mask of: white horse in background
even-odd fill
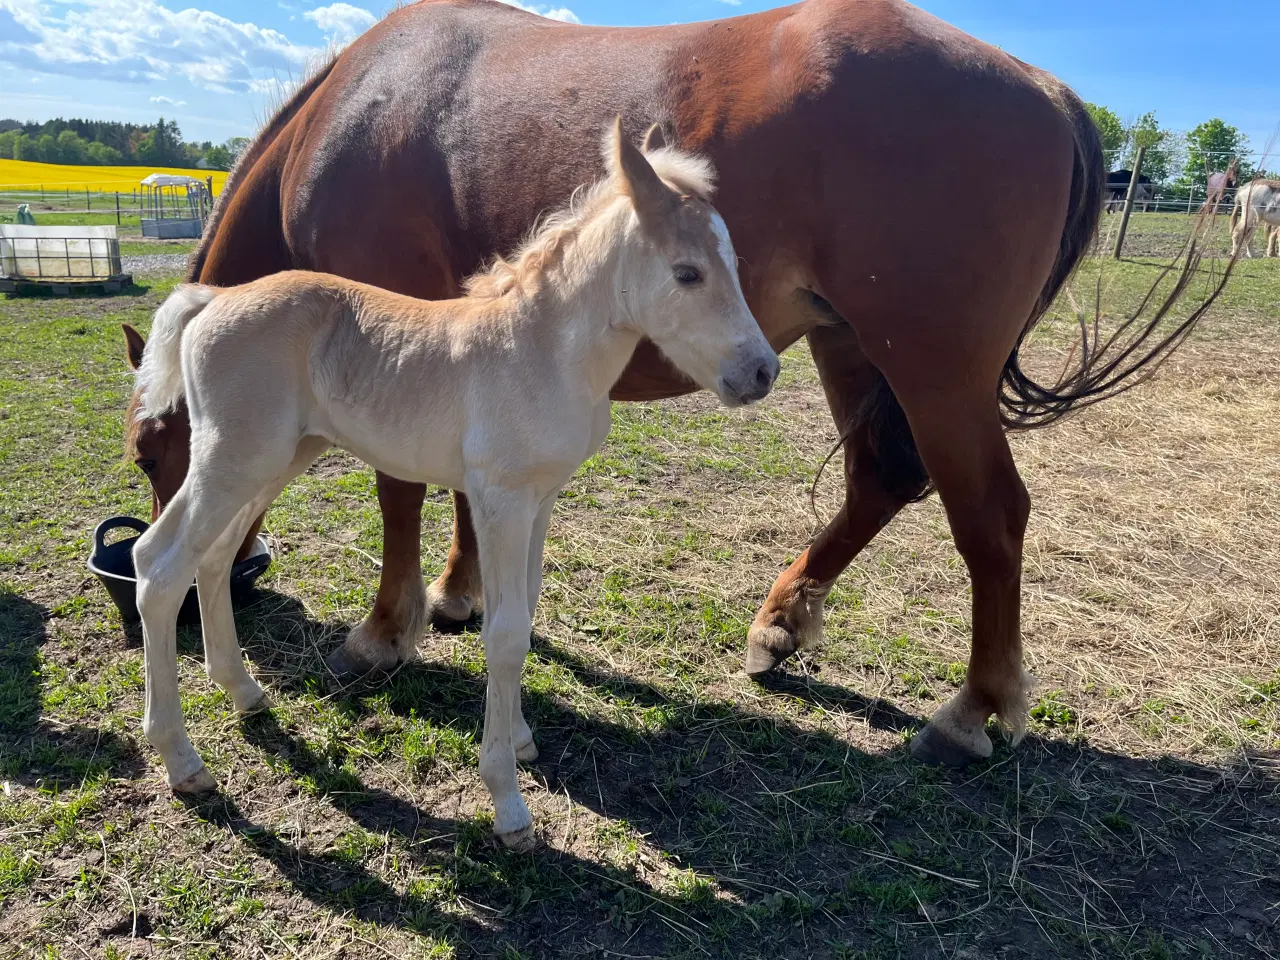
[[[1250,242],[1253,233],[1260,222],[1267,224],[1267,256],[1280,255],[1280,180],[1255,179],[1241,186],[1237,191],[1230,216],[1232,235],[1232,257],[1236,256],[1242,244],[1247,257],[1252,257]]]
[[[769,393],[780,363],[745,303],[728,229],[710,202],[714,174],[708,161],[664,146],[652,129],[642,151],[626,140],[617,121],[605,141],[608,176],[542,225],[510,260],[502,259],[470,281],[464,298],[426,302],[330,275],[288,271],[233,288],[179,287],[158,310],[138,375],[145,416],[156,416],[186,399],[191,419],[190,471],[176,496],[134,548],[145,649],[145,735],[164,760],[169,784],[179,792],[203,792],[217,787],[186,733],[179,700],[175,618],[194,575],[198,588],[208,675],[246,712],[263,709],[267,696],[243,664],[232,615],[228,570],[250,523],[328,447],[340,446],[391,477],[465,491],[473,506],[486,610],[482,631],[488,679],[479,771],[495,802],[495,831],[506,845],[525,846],[532,836],[532,817],[518,789],[516,759],[534,760],[538,752],[520,707],[520,674],[530,646],[531,618],[541,588],[543,546],[552,509],[560,489],[604,440],[610,425],[610,391],[643,337],[652,340],[681,371],[731,405],[754,402]]]

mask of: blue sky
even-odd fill
[[[327,43],[347,42],[391,6],[383,0],[193,0],[194,5],[176,0],[0,0],[0,116],[39,120],[75,116],[148,123],[160,114],[177,119],[186,138],[219,140],[252,133],[268,109],[273,88],[298,76]],[[1063,78],[1087,99],[1109,105],[1126,120],[1153,109],[1163,126],[1183,131],[1215,115],[1245,131],[1254,150],[1265,148],[1280,124],[1280,56],[1251,38],[1273,41],[1280,32],[1280,10],[1273,2],[1235,7],[1215,24],[1208,15],[1217,5],[1199,0],[1108,0],[924,0],[919,5],[959,27]],[[778,5],[765,0],[553,0],[524,5],[557,18],[597,24],[658,24],[731,16]],[[1256,29],[1243,27],[1251,17]]]

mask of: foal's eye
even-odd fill
[[[148,474],[156,468],[157,463],[156,459],[144,458],[136,460],[136,464],[143,472]]]
[[[686,265],[674,267],[674,275],[676,280],[683,285],[693,285],[698,283],[703,279],[700,273],[696,268]]]

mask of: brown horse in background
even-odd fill
[[[995,713],[1019,733],[1028,714],[1019,622],[1022,549],[1030,502],[1007,444],[1005,428],[1039,426],[1125,387],[1180,339],[1151,337],[1160,314],[1117,350],[1077,353],[1081,365],[1054,386],[1037,385],[1019,366],[1019,348],[1092,242],[1100,214],[1105,170],[1097,134],[1079,99],[1058,80],[897,0],[817,0],[721,21],[655,28],[598,28],[556,23],[489,0],[444,0],[414,4],[389,15],[300,88],[257,137],[223,191],[189,273],[193,281],[228,286],[290,268],[324,271],[431,300],[458,296],[460,281],[594,176],[594,142],[607,118],[621,112],[631,137],[656,121],[676,145],[708,155],[720,172],[718,204],[737,248],[746,300],[777,351],[806,336],[845,450],[846,500],[840,511],[774,585],[749,630],[746,669],[759,675],[820,638],[824,598],[848,563],[903,506],[936,487],[972,581],[972,650],[966,682],[912,743],[917,757],[958,764],[991,754],[986,722]],[[455,534],[446,569],[425,592],[420,570],[420,511],[426,488],[377,474],[385,537],[381,583],[373,610],[330,661],[340,672],[387,668],[412,655],[426,620],[462,621],[473,615],[481,595],[476,545],[465,498],[455,493]],[[138,423],[131,443],[162,507],[186,472],[186,424],[179,414]],[[621,400],[663,399],[696,389],[644,342],[611,394]],[[933,217],[936,191],[866,190],[894,182],[930,183],[947,189],[949,217]]]

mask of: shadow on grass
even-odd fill
[[[729,702],[676,695],[639,677],[615,674],[546,637],[534,637],[533,654],[548,669],[527,673],[523,703],[542,755],[528,770],[543,786],[543,817],[555,795],[603,817],[528,855],[496,849],[483,819],[449,820],[415,805],[360,773],[361,747],[340,737],[320,750],[270,715],[246,720],[243,735],[363,830],[396,836],[418,868],[449,878],[449,891],[393,891],[355,856],[308,855],[265,835],[222,800],[227,825],[280,868],[303,895],[334,910],[417,932],[451,932],[482,953],[506,937],[535,952],[578,935],[607,950],[660,955],[709,952],[726,956],[857,955],[931,956],[973,945],[982,953],[1157,956],[1209,942],[1216,956],[1246,955],[1276,946],[1280,879],[1270,867],[1280,855],[1280,768],[1266,757],[1223,768],[1166,757],[1133,757],[1032,734],[1016,751],[1001,742],[993,759],[961,773],[919,766],[899,747],[873,754],[811,724]],[[452,729],[475,752],[483,720],[484,677],[474,665],[417,660],[388,676],[332,691],[327,698],[357,724],[385,715],[433,730]],[[276,687],[315,694],[327,685],[319,659],[341,639],[341,631],[311,620],[294,600],[270,594],[240,614],[249,656],[272,669],[280,668],[280,645],[296,646],[298,636],[320,637],[304,671],[283,674]],[[780,676],[765,688],[833,716],[903,736],[923,721],[893,704],[810,679]],[[627,843],[638,833],[666,859],[661,883]],[[479,903],[484,924],[439,906],[442,895]]]
[[[131,778],[140,775],[145,766],[133,741],[100,727],[49,722],[41,716],[42,685],[40,653],[47,639],[46,625],[51,615],[49,609],[12,592],[0,590],[0,777],[27,785],[77,782],[106,776]]]
[[[1280,901],[1280,768],[1263,756],[1226,769],[1177,759],[1123,756],[1081,743],[1031,736],[1015,751],[1001,744],[992,760],[962,773],[921,767],[899,746],[872,753],[829,731],[848,720],[902,737],[922,720],[892,704],[829,684],[783,676],[770,681],[779,709],[667,690],[642,676],[617,674],[551,638],[537,637],[522,699],[542,756],[526,769],[542,845],[530,853],[511,853],[494,844],[486,816],[448,815],[410,799],[401,775],[468,810],[488,808],[472,766],[483,720],[484,677],[476,662],[410,662],[391,676],[332,691],[320,665],[343,631],[311,619],[294,599],[265,591],[236,617],[248,652],[281,693],[322,695],[354,722],[346,732],[320,739],[282,720],[285,710],[247,718],[232,733],[263,752],[263,761],[321,800],[340,836],[316,849],[226,794],[186,802],[189,809],[278,870],[291,889],[324,912],[414,934],[447,938],[467,954],[557,955],[565,951],[643,956],[808,957],[975,956],[1250,956],[1277,948],[1276,903]],[[5,775],[34,781],[57,750],[62,771],[80,764],[121,776],[136,776],[142,767],[132,746],[46,728],[39,719],[39,655],[49,611],[12,594],[0,594]],[[435,736],[446,729],[457,750],[450,766],[412,763],[406,748],[410,733]],[[390,855],[414,869],[387,873],[372,867]],[[368,764],[371,729],[381,762]],[[198,633],[189,633],[182,645],[195,653]]]

